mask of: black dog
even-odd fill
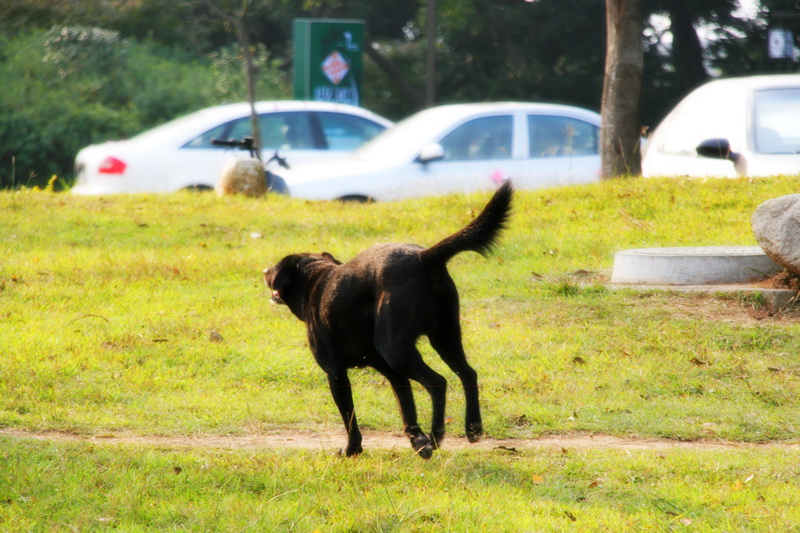
[[[346,456],[362,453],[362,437],[357,424],[348,372],[349,368],[371,366],[387,378],[398,400],[406,434],[421,457],[429,459],[444,437],[446,379],[425,364],[415,345],[420,336],[426,335],[435,350],[462,381],[466,398],[466,435],[470,442],[478,441],[482,431],[476,371],[468,364],[462,347],[457,289],[446,268],[447,261],[460,252],[473,251],[483,254],[492,248],[509,217],[513,190],[510,182],[506,182],[496,192],[479,216],[461,230],[428,249],[413,244],[387,244],[370,248],[343,265],[328,253],[289,255],[263,273],[274,302],[287,305],[294,315],[306,323],[310,347],[317,362],[327,374],[330,388],[348,434]],[[432,396],[432,433],[427,437],[420,429],[409,379],[420,382]]]

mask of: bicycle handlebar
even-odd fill
[[[211,142],[214,145],[240,149],[249,151],[252,157],[256,157],[255,142],[253,137],[249,136],[245,136],[241,140],[233,139],[212,139]],[[278,151],[275,151],[271,158],[266,161],[265,166],[274,161],[278,163],[278,165],[288,170],[289,166],[285,159],[279,155]]]
[[[225,139],[212,139],[211,141],[213,145],[230,147],[235,148],[239,148],[245,150],[254,150],[254,138],[249,136],[245,136],[241,140],[233,139],[223,140]]]

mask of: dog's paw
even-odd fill
[[[433,455],[434,448],[430,443],[417,450],[417,453],[422,459],[427,460],[431,459]]]
[[[480,439],[483,434],[482,424],[479,422],[467,424],[466,435],[470,443],[477,443]]]
[[[431,440],[423,434],[421,433],[412,437],[411,440],[412,447],[421,458],[427,460],[432,457],[435,447]]]
[[[338,453],[339,456],[352,457],[356,457],[362,453],[363,453],[363,449],[360,445],[358,446],[349,446],[344,449],[340,449]]]

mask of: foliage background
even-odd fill
[[[0,5],[0,73],[4,87],[0,100],[0,189],[46,184],[54,174],[62,186],[72,182],[74,153],[87,144],[128,137],[156,124],[206,106],[245,99],[244,82],[234,32],[209,8],[207,0],[187,0],[165,3],[159,0],[79,0],[67,3],[44,0],[7,0]],[[604,1],[574,0],[567,9],[557,0],[437,0],[437,102],[507,100],[555,101],[599,110],[604,62]],[[736,17],[737,0],[643,0],[645,66],[642,123],[652,128],[680,97],[710,76],[798,70],[795,60],[773,61],[765,57],[768,21],[799,11],[792,0],[761,0],[760,16],[751,21]],[[250,0],[246,20],[259,62],[259,99],[289,98],[291,67],[291,21],[297,17],[364,18],[371,46],[395,67],[391,75],[372,61],[366,61],[364,106],[395,120],[416,110],[425,84],[425,2],[350,0]],[[213,0],[230,14],[240,8],[239,0]],[[699,43],[699,29],[714,38]],[[400,79],[409,89],[401,91]]]

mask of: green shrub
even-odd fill
[[[70,26],[35,32],[5,40],[0,57],[0,78],[4,80],[4,96],[0,103],[0,188],[45,186],[55,174],[59,184],[71,184],[75,154],[89,144],[130,137],[150,127],[195,110],[225,101],[244,100],[244,73],[237,81],[236,54],[231,51],[223,51],[210,60],[149,43],[120,38],[116,32],[79,26]],[[262,49],[258,55],[260,71],[259,95],[263,98],[283,98],[288,96],[288,88],[277,61],[270,59]],[[220,57],[225,57],[228,64],[220,66]],[[230,91],[220,91],[219,87],[230,87]]]

